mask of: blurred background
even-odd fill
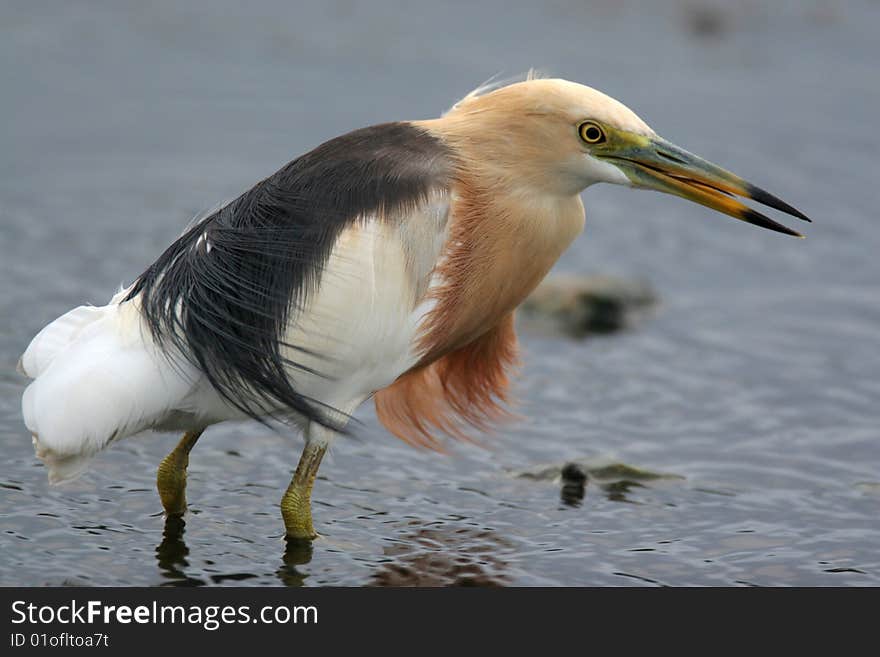
[[[880,256],[877,215],[880,3],[871,0],[778,2],[694,0],[659,3],[589,0],[450,2],[52,2],[5,0],[0,7],[0,385],[0,584],[189,585],[231,584],[798,585],[880,585]],[[457,446],[450,457],[422,453],[401,444],[378,427],[370,404],[359,410],[356,437],[338,442],[315,488],[316,527],[324,536],[311,551],[285,549],[277,504],[299,455],[299,439],[250,424],[214,427],[192,454],[187,523],[165,524],[154,488],[155,467],[177,436],[129,439],[99,457],[90,473],[71,485],[50,488],[21,419],[19,403],[25,382],[14,366],[31,337],[49,321],[80,303],[104,304],[120,284],[131,282],[200,210],[237,195],[300,153],[339,133],[376,122],[433,117],[492,75],[515,75],[531,68],[599,88],[630,106],[660,134],[790,201],[814,219],[802,241],[760,230],[674,198],[604,186],[586,191],[587,230],[557,266],[557,272],[612,275],[650,285],[661,301],[650,316],[624,332],[579,340],[524,330],[525,367],[516,388],[522,418],[487,441],[489,449]],[[559,477],[563,465],[574,461],[589,473],[585,490]]]

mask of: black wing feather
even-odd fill
[[[332,140],[293,161],[222,208],[194,224],[138,278],[125,300],[140,299],[141,311],[155,341],[169,355],[179,353],[200,369],[224,399],[251,417],[261,420],[291,411],[339,431],[345,421],[336,412],[299,393],[290,375],[298,370],[314,372],[282,354],[282,339],[290,317],[302,309],[309,295],[317,289],[324,266],[340,232],[361,216],[396,217],[406,208],[426,201],[431,191],[448,184],[451,157],[442,143],[426,132],[408,123],[390,123],[362,129]]]

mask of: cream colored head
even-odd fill
[[[529,186],[531,192],[570,196],[597,182],[626,184],[630,181],[618,168],[592,156],[593,146],[581,137],[578,128],[588,120],[644,136],[654,136],[653,131],[634,112],[618,101],[592,88],[561,79],[530,79],[483,93],[479,89],[458,102],[442,119],[445,131],[488,172],[511,183]]]
[[[571,197],[598,181],[652,189],[678,195],[750,223],[793,235],[798,234],[735,200],[730,195],[742,195],[806,220],[803,214],[763,190],[659,137],[644,121],[622,103],[590,87],[559,79],[531,79],[498,88],[471,92],[440,119],[421,124],[443,137],[459,156],[470,173],[497,194],[533,199]]]

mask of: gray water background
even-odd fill
[[[334,584],[687,585],[880,585],[880,227],[877,216],[880,95],[880,5],[876,2],[549,2],[313,3],[43,2],[6,0],[0,11],[0,585]],[[365,404],[356,437],[337,442],[315,488],[316,525],[323,536],[310,551],[285,548],[277,503],[298,457],[300,441],[253,424],[214,426],[192,453],[186,522],[165,526],[153,485],[156,465],[178,437],[156,436],[126,440],[100,456],[89,473],[71,485],[50,488],[22,423],[19,402],[25,382],[13,369],[20,354],[40,327],[75,305],[102,302],[151,263],[196,211],[233,196],[309,147],[356,127],[390,120],[432,117],[492,74],[515,74],[532,67],[602,89],[634,108],[661,134],[775,192],[815,218],[803,241],[763,231],[671,197],[605,186],[586,191],[587,230],[559,263],[557,271],[611,274],[650,281],[663,301],[652,317],[629,332],[579,342],[525,333],[524,371],[516,386],[522,420],[500,430],[487,449],[456,445],[449,457],[415,451],[386,434]],[[604,488],[591,481],[580,506],[563,502],[558,481],[514,475],[574,459],[620,463],[680,477],[642,482],[624,476]]]

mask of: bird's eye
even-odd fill
[[[596,144],[604,142],[606,138],[605,134],[601,127],[595,123],[587,120],[579,125],[579,135],[584,142],[590,144]]]

